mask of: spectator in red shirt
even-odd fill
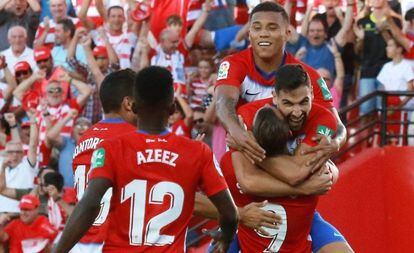
[[[9,242],[9,252],[12,253],[35,252],[49,252],[51,249],[52,243],[58,233],[51,225],[46,217],[39,214],[40,199],[33,195],[24,195],[20,201],[19,208],[21,209],[20,218],[12,221],[4,227],[2,226],[11,218],[6,215],[0,215],[0,242],[2,243]]]

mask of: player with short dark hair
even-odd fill
[[[135,104],[134,109],[137,114],[139,130],[102,142],[95,151],[92,158],[93,162],[87,190],[71,216],[55,252],[68,252],[92,224],[100,208],[100,201],[105,192],[111,187],[113,188],[112,205],[108,218],[110,234],[105,238],[104,251],[165,252],[184,252],[186,231],[194,206],[195,193],[199,187],[205,191],[220,213],[220,225],[222,233],[215,244],[217,252],[225,252],[237,228],[238,215],[224,179],[211,151],[204,143],[177,136],[167,131],[168,118],[174,111],[174,94],[172,77],[168,69],[153,66],[144,69],[137,74],[134,85]]]
[[[104,113],[104,119],[90,127],[80,138],[74,151],[72,167],[73,167],[75,187],[77,194],[77,199],[81,200],[88,183],[87,176],[90,170],[92,153],[100,142],[126,133],[135,131],[136,116],[133,110],[133,85],[136,73],[130,69],[125,69],[108,74],[103,80],[99,92],[100,99]],[[76,245],[74,249],[84,253],[93,253],[102,251],[103,242],[106,236],[107,226],[105,222],[110,206],[110,202],[112,191],[108,190],[105,195],[101,200],[102,208],[92,227]]]

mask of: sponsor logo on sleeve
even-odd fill
[[[218,80],[226,79],[228,76],[229,69],[230,67],[230,63],[227,61],[225,61],[221,63],[219,69],[217,79]]]
[[[331,100],[332,98],[332,96],[328,87],[324,79],[322,77],[318,79],[317,82],[322,92],[323,98],[325,100]]]
[[[317,130],[317,134],[326,135],[324,136],[332,137],[334,134],[335,133],[334,130],[330,129],[330,128],[323,125],[318,125]]]
[[[91,163],[91,169],[98,168],[104,166],[105,156],[105,149],[103,148],[99,148],[93,152]]]

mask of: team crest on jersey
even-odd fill
[[[226,79],[228,76],[229,69],[230,67],[230,63],[227,61],[225,61],[221,63],[219,69],[218,73],[217,80]]]
[[[92,169],[104,166],[105,156],[105,150],[104,148],[100,148],[96,150],[93,153],[91,161],[91,169]]]
[[[334,130],[330,129],[330,128],[323,125],[318,125],[316,132],[318,134],[324,135],[330,137],[332,137],[334,134],[335,133]]]
[[[318,79],[317,82],[322,92],[322,93],[324,100],[331,100],[332,98],[332,96],[328,87],[324,79],[322,77]]]

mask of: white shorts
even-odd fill
[[[95,243],[78,243],[71,249],[70,253],[100,253],[102,252],[103,244]]]

